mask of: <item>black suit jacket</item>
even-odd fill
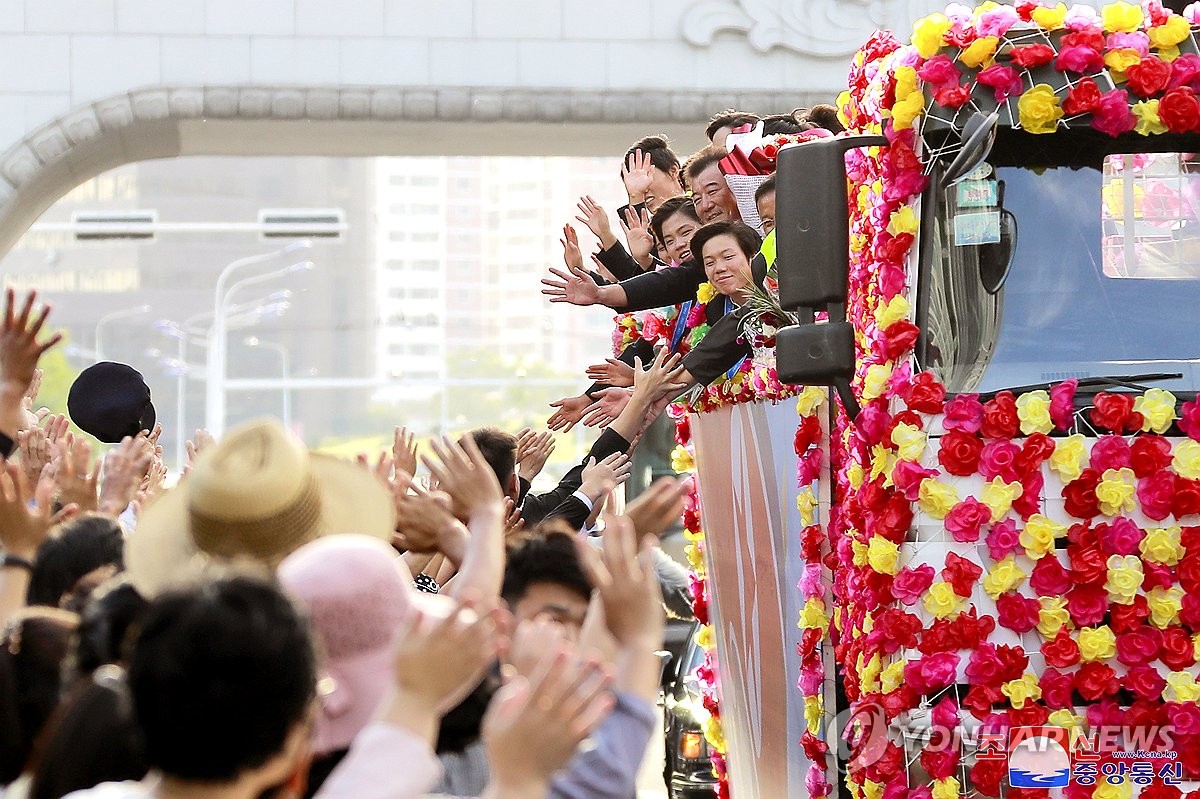
[[[582,501],[571,496],[582,485],[582,472],[589,459],[594,458],[597,462],[615,453],[628,451],[631,445],[629,441],[611,429],[606,429],[597,439],[586,457],[575,467],[566,473],[555,489],[542,494],[526,496],[521,508],[521,517],[529,529],[545,518],[562,517],[572,529],[580,529],[591,512]]]

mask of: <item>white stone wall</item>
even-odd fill
[[[0,0],[0,153],[48,122],[76,108],[131,89],[155,86],[278,85],[317,86],[486,87],[583,92],[658,90],[677,92],[681,101],[762,90],[771,99],[785,92],[832,96],[844,79],[849,52],[880,24],[907,31],[913,18],[943,3],[936,0],[453,0]]]

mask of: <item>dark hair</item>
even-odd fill
[[[461,752],[479,739],[482,720],[490,701],[502,684],[498,674],[489,673],[461,702],[445,714],[441,720],[435,750],[438,754],[449,752]]]
[[[741,251],[746,255],[747,259],[753,259],[760,249],[762,244],[762,237],[752,228],[740,221],[722,220],[705,225],[693,235],[690,245],[695,261],[699,264],[703,264],[703,247],[712,239],[721,235],[733,235]]]
[[[132,717],[128,692],[121,680],[119,669],[94,681],[89,677],[76,684],[47,724],[34,758],[29,799],[59,799],[74,791],[89,788],[103,782],[141,779],[147,772],[141,736]]]
[[[279,588],[256,577],[236,576],[165,594],[155,599],[145,613],[127,671],[135,717],[144,736],[146,763],[170,776],[192,781],[225,782],[233,779],[244,770],[258,767],[282,751],[290,731],[304,718],[315,694],[316,662],[309,625]]]
[[[762,197],[775,192],[776,188],[776,176],[773,172],[762,184],[755,189],[754,199],[756,204],[760,201]]]
[[[137,623],[149,604],[136,590],[125,575],[118,575],[97,589],[83,610],[69,663],[70,679],[87,677],[103,664],[127,664],[131,653],[132,640],[136,634]]]
[[[53,608],[37,607],[23,609],[10,620],[0,639],[0,784],[8,784],[20,775],[33,748],[34,741],[59,702],[61,665],[78,622],[76,614]]]
[[[701,221],[695,208],[694,202],[690,197],[679,197],[671,198],[662,203],[652,216],[650,222],[650,228],[657,242],[661,243],[663,238],[663,227],[669,219],[677,214],[682,214],[692,219],[698,223]]]
[[[843,133],[845,129],[840,120],[837,109],[831,105],[825,104],[817,104],[807,111],[805,118],[810,124],[836,133]]]
[[[649,155],[653,166],[668,174],[674,169],[680,167],[680,162],[677,156],[671,149],[665,134],[660,134],[640,139],[627,149],[624,157],[626,161],[637,149]]]
[[[725,149],[714,145],[709,145],[691,156],[684,165],[683,173],[686,178],[690,189],[690,183],[697,175],[726,157],[728,153]]]
[[[755,124],[761,119],[757,114],[739,111],[729,108],[712,116],[705,130],[706,136],[711,142],[719,129],[723,127],[736,128],[746,124]]]
[[[511,434],[494,427],[485,427],[472,430],[469,434],[473,439],[487,462],[494,472],[502,490],[507,490],[510,480],[516,469],[517,439]]]
[[[763,118],[763,135],[789,134],[799,133],[811,128],[810,124],[798,115],[799,110],[786,114],[775,114]]]
[[[593,586],[583,570],[575,544],[575,535],[557,518],[538,524],[528,537],[509,550],[500,596],[511,606],[523,599],[531,584],[552,583],[576,592],[586,600],[590,598]]]
[[[124,567],[123,555],[124,537],[119,523],[112,517],[90,511],[68,521],[59,527],[57,532],[44,542],[39,548],[27,593],[27,602],[31,605],[59,606],[61,600],[83,577],[99,567],[113,565],[120,569]]]

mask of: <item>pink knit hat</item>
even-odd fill
[[[403,617],[412,605],[424,610],[436,596],[419,594],[411,585],[412,579],[406,565],[385,542],[365,535],[346,534],[324,537],[302,546],[283,560],[276,571],[283,588],[306,606],[319,647],[323,673],[333,683],[321,696],[322,707],[315,726],[313,751],[322,754],[348,747],[356,735],[370,722],[388,689],[392,684],[392,646]]]

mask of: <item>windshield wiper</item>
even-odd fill
[[[1182,373],[1146,373],[1142,374],[1110,376],[1097,376],[1078,378],[1078,389],[1121,387],[1143,392],[1150,388],[1143,383],[1183,378]],[[1008,391],[1017,394],[1040,390],[1047,390],[1065,381],[1051,381],[1047,382],[1004,388],[980,393],[980,399],[993,398],[1002,391]]]

